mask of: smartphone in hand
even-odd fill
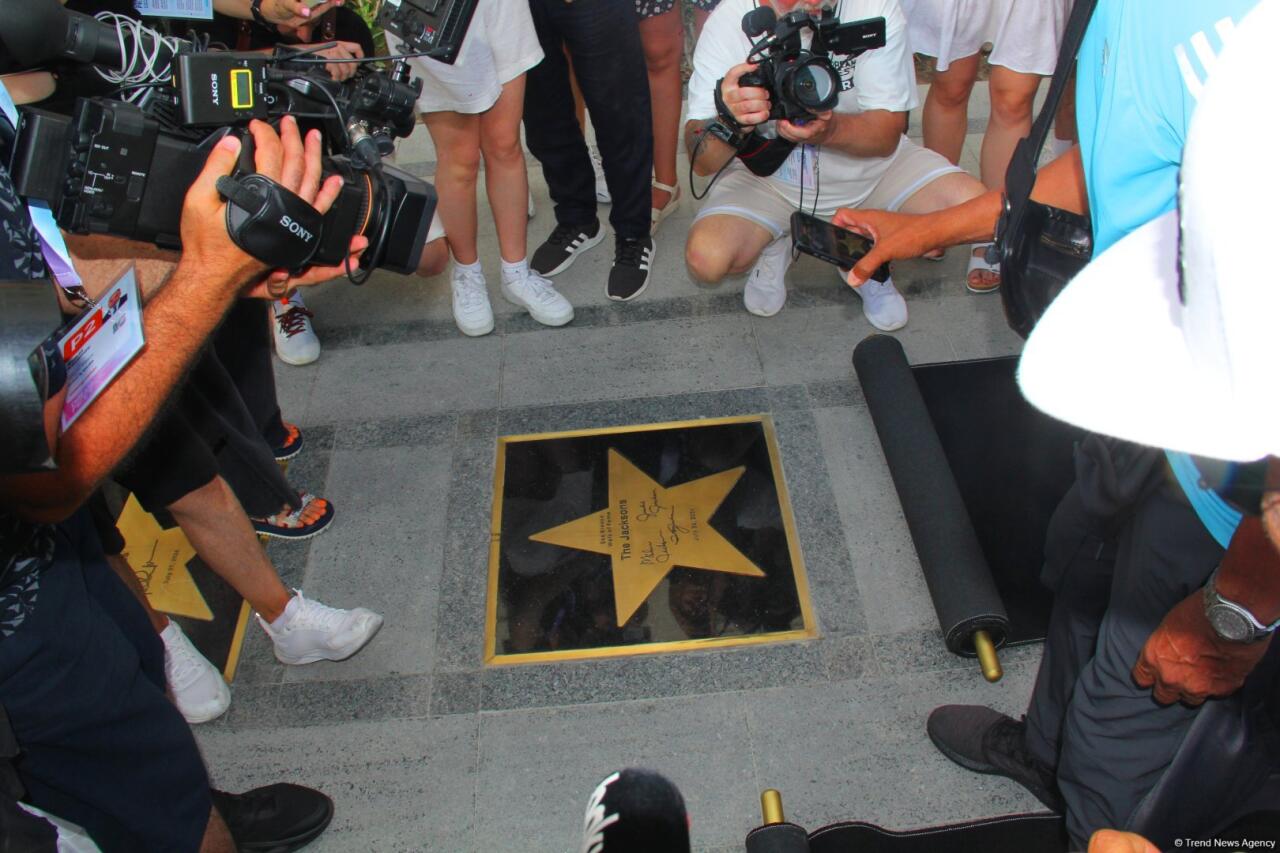
[[[794,250],[808,254],[830,263],[847,272],[872,249],[873,242],[865,237],[852,231],[838,227],[817,217],[798,211],[791,215],[791,231]],[[885,282],[889,276],[888,264],[884,264],[870,277],[879,282]]]

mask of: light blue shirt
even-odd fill
[[[1126,234],[1175,208],[1179,167],[1190,118],[1213,63],[1233,29],[1258,0],[1100,0],[1077,58],[1077,120],[1097,256]],[[1208,532],[1225,548],[1241,519],[1241,514],[1200,483],[1200,474],[1187,454],[1168,452],[1171,469]]]

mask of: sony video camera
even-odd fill
[[[170,50],[165,62],[150,61],[154,79],[122,86],[121,92],[147,87],[146,107],[107,98],[80,98],[71,116],[22,107],[10,170],[20,195],[48,203],[60,227],[77,233],[106,233],[179,249],[178,224],[186,191],[202,168],[210,149],[227,133],[240,133],[251,119],[274,120],[291,113],[303,128],[320,127],[327,146],[323,175],[341,174],[345,182],[339,197],[322,220],[308,265],[332,265],[345,261],[351,237],[364,234],[370,242],[360,260],[361,274],[348,270],[351,280],[361,284],[376,267],[407,274],[416,269],[435,207],[435,193],[431,185],[381,159],[393,150],[394,139],[412,132],[421,80],[412,80],[402,57],[384,72],[363,63],[358,74],[341,84],[328,76],[322,59],[306,51],[280,50],[274,55],[202,51],[137,25],[126,30],[63,9],[56,0],[12,0],[0,0],[0,44],[28,68],[53,59],[71,59],[121,70],[127,75],[131,57]],[[475,0],[441,0],[440,6],[467,6]],[[241,176],[252,173],[252,161],[242,162]],[[454,49],[466,30],[451,32]]]
[[[764,88],[769,92],[771,104],[770,119],[801,121],[835,107],[841,91],[841,75],[830,58],[832,54],[854,57],[885,44],[885,20],[880,18],[844,23],[839,22],[831,9],[823,9],[817,18],[802,10],[793,11],[779,18],[771,7],[761,6],[743,16],[742,28],[754,44],[746,61],[759,64],[755,71],[742,75],[738,85]],[[802,36],[806,29],[812,32],[811,45],[805,49]]]

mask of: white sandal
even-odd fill
[[[988,263],[986,259],[986,250],[991,247],[992,243],[980,243],[972,245],[966,273],[965,286],[971,292],[980,294],[996,292],[1000,286],[999,276],[1000,272],[1000,263]],[[972,279],[973,273],[981,271],[989,272],[996,275],[997,279],[994,284],[974,286]]]
[[[655,179],[651,181],[653,188],[668,192],[670,196],[666,204],[661,208],[651,208],[651,236],[655,235],[662,221],[670,215],[679,207],[681,196],[680,187],[664,184]]]

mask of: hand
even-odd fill
[[[1159,853],[1159,849],[1141,836],[1134,833],[1105,829],[1094,833],[1089,842],[1088,853]]]
[[[883,264],[889,261],[917,257],[935,248],[931,243],[922,224],[926,218],[919,215],[903,214],[880,210],[866,210],[839,208],[832,221],[835,225],[852,230],[872,240],[874,244],[872,250],[860,260],[850,272],[847,280],[851,287],[860,287]]]
[[[805,120],[803,125],[799,125],[787,120],[778,121],[778,130],[779,136],[790,141],[803,144],[822,145],[828,140],[834,131],[835,126],[834,115],[832,111],[828,110]]]
[[[1163,705],[1180,701],[1197,707],[1209,698],[1226,696],[1236,691],[1269,647],[1272,638],[1249,644],[1227,642],[1216,635],[1204,612],[1202,593],[1198,590],[1173,608],[1148,639],[1133,670],[1134,681],[1140,688],[1153,688],[1153,698]]]
[[[313,129],[308,133],[305,142],[300,138],[296,121],[289,115],[282,120],[279,136],[266,123],[255,121],[249,125],[255,144],[255,166],[258,172],[274,180],[312,205],[322,214],[327,212],[340,193],[343,183],[341,176],[333,175],[321,183],[322,163],[322,148],[320,131]],[[342,273],[344,268],[312,268],[294,279],[286,270],[276,270],[247,290],[244,295],[259,298],[280,298],[299,286],[306,286],[329,280]],[[350,250],[356,258],[367,245],[367,240],[358,236],[353,240]]]
[[[264,18],[273,23],[293,27],[298,27],[307,23],[310,18],[318,17],[333,7],[343,5],[344,0],[333,0],[311,7],[301,0],[264,0],[261,7],[261,11]]]
[[[332,59],[347,60],[364,56],[362,47],[358,43],[339,41],[334,46],[316,52],[316,56]],[[349,62],[326,63],[325,69],[333,79],[340,82],[348,79],[356,73],[359,67],[359,63]]]
[[[751,86],[739,87],[738,82],[741,76],[755,70],[758,66],[752,62],[733,66],[725,76],[721,84],[721,98],[740,126],[751,127],[768,121],[771,107],[768,90]]]

